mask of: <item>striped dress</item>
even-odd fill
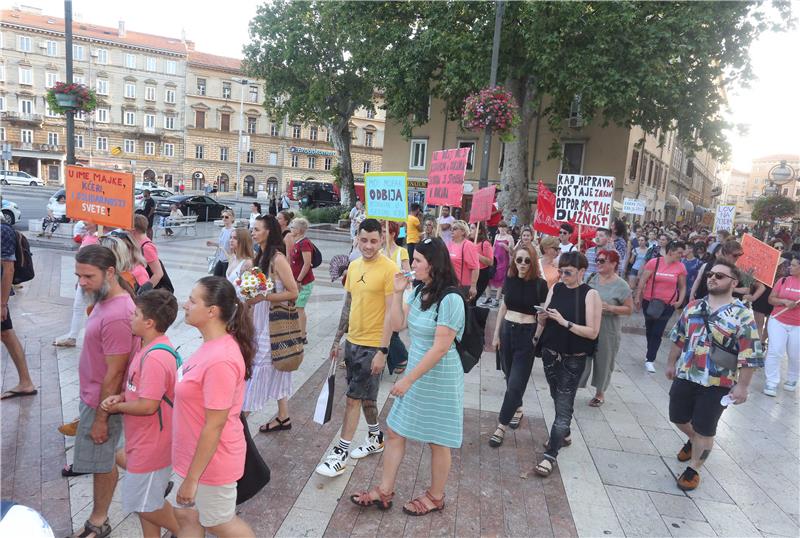
[[[396,398],[387,419],[387,424],[393,431],[406,438],[453,448],[460,448],[463,436],[463,414],[464,372],[454,343],[437,364],[413,384],[404,396]],[[447,294],[438,306],[433,306],[426,311],[421,310],[421,297],[411,293],[408,300],[409,305],[408,324],[411,343],[409,354],[407,371],[411,371],[420,362],[427,351],[432,348],[437,324],[456,330],[457,339],[463,335],[465,320],[463,300],[455,294]]]

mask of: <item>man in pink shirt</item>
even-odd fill
[[[135,305],[127,290],[123,288],[116,270],[116,258],[111,250],[98,244],[83,247],[76,255],[76,275],[85,300],[93,309],[87,321],[84,341],[79,364],[80,406],[80,421],[75,441],[73,473],[93,473],[93,505],[91,514],[78,534],[104,536],[109,534],[108,510],[118,478],[115,462],[115,452],[122,430],[122,421],[119,415],[110,415],[98,406],[102,400],[121,391],[124,374],[130,355],[135,351],[138,344],[131,331],[131,320]]]

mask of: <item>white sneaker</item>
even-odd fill
[[[324,461],[317,466],[315,470],[317,473],[327,477],[335,477],[344,473],[347,466],[348,454],[338,446],[334,446],[330,453],[326,457]]]
[[[656,370],[652,362],[646,361],[645,364],[645,369],[650,373],[654,373],[657,371]]]
[[[791,392],[795,391],[797,387],[797,381],[793,382],[791,382],[787,381],[783,386],[784,390]]]
[[[351,452],[350,456],[355,459],[360,459],[373,454],[377,454],[384,451],[384,437],[382,431],[377,435],[369,435],[366,441]]]
[[[763,392],[765,395],[773,397],[777,396],[777,384],[774,384],[766,383]]]
[[[481,306],[488,306],[492,303],[493,299],[491,297],[487,297],[481,302]]]

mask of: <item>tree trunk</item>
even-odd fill
[[[341,115],[339,120],[334,122],[326,122],[326,126],[330,133],[331,137],[331,141],[337,153],[340,178],[341,204],[349,208],[355,205],[356,197],[354,185],[354,179],[352,167],[351,144],[351,133],[349,127],[349,116],[342,118]]]
[[[530,77],[507,79],[505,87],[512,93],[520,107],[520,124],[513,130],[514,140],[505,144],[501,177],[502,190],[498,197],[499,206],[506,220],[510,219],[512,209],[516,209],[519,221],[527,224],[532,223],[531,207],[528,186],[528,149],[531,124],[536,114],[535,99],[535,88]]]

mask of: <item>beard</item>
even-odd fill
[[[108,296],[110,289],[110,285],[107,280],[104,280],[101,286],[98,290],[92,291],[87,291],[82,289],[83,297],[87,305],[95,305],[100,302],[101,302]]]
[[[732,286],[727,286],[729,287],[717,287],[713,289],[709,287],[708,290],[708,294],[710,295],[719,296],[723,295],[730,294],[731,290],[732,290]]]

